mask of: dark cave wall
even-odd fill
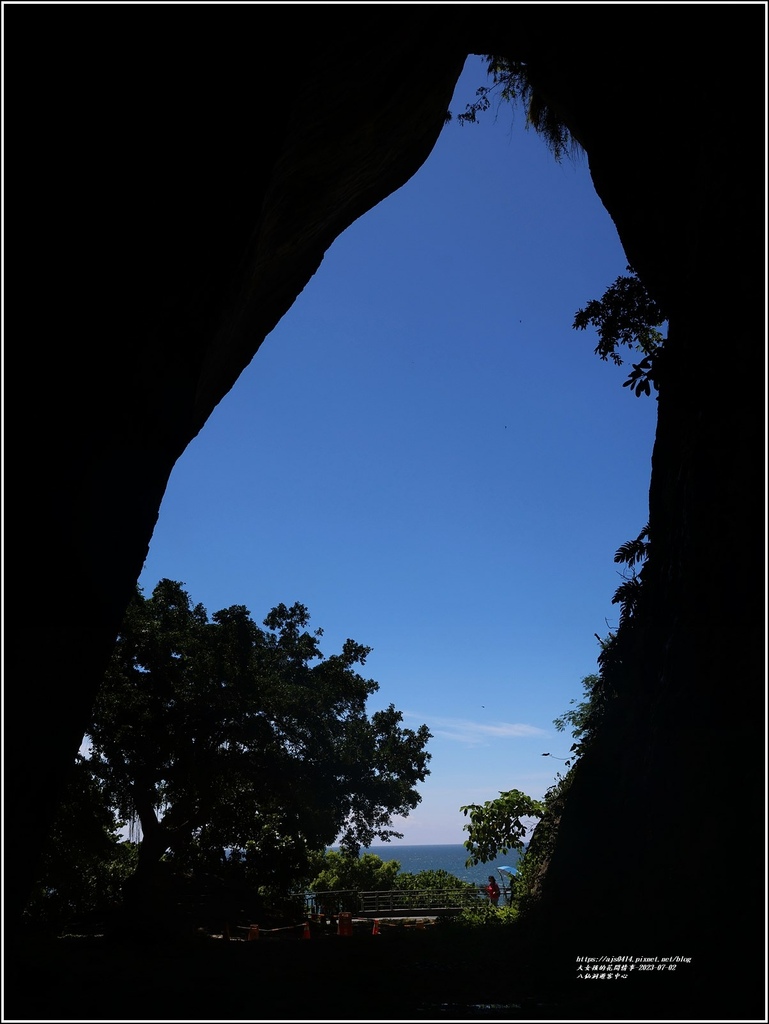
[[[602,6],[603,33],[575,6],[504,5],[386,10],[346,16],[346,32],[313,13],[312,46],[297,41],[289,20],[268,31],[258,7],[243,8],[235,29],[216,28],[199,7],[184,11],[185,46],[180,47],[178,15],[155,15],[152,32],[114,8],[46,8],[44,29],[18,7],[5,9],[10,51],[7,179],[16,247],[7,290],[19,327],[14,337],[8,441],[6,536],[23,559],[7,578],[6,717],[6,862],[21,900],[60,785],[77,746],[130,591],[139,575],[172,466],[317,268],[327,247],[343,229],[413,175],[431,151],[466,53],[507,52],[529,61],[534,80],[585,145],[594,182],[636,270],[670,312],[670,357],[662,387],[650,493],[652,553],[624,691],[613,710],[612,728],[580,769],[548,875],[540,917],[567,934],[572,920],[600,934],[623,927],[687,929],[702,913],[715,796],[759,848],[760,779],[763,769],[763,623],[746,609],[746,595],[754,593],[762,525],[763,163],[757,130],[763,107],[761,9],[725,4],[698,10],[698,47],[667,7]],[[106,40],[118,25],[128,50],[92,49],[93,25]],[[37,146],[19,143],[28,123],[37,125]]]
[[[18,883],[8,892],[7,913],[17,915],[68,766],[75,756],[129,596],[142,567],[168,479],[175,462],[316,270],[328,246],[349,224],[408,180],[425,160],[437,138],[466,54],[430,13],[348,15],[344,34],[321,22],[316,33],[295,37],[290,9],[268,25],[257,8],[243,8],[235,23],[212,22],[203,7],[185,9],[183,45],[177,15],[153,13],[151,29],[143,16],[98,7],[47,8],[43,22],[25,17],[23,8],[6,9],[11,95],[6,134],[14,154],[6,179],[14,197],[12,229],[16,254],[8,286],[17,325],[7,439],[14,458],[7,468],[9,533],[17,560],[8,576],[6,667],[6,704],[19,728],[5,727],[5,760],[13,782],[5,793],[5,819],[14,838],[5,848],[7,871]],[[121,46],[94,47],[93,38],[110,39],[118,31]],[[35,124],[37,145],[30,144],[29,124]]]
[[[639,607],[624,643],[622,685],[600,739],[579,766],[565,809],[536,924],[580,945],[607,936],[660,949],[676,937],[710,964],[726,933],[759,977],[762,950],[759,908],[764,890],[764,716],[764,617],[753,614],[750,594],[762,604],[764,448],[763,299],[764,161],[754,126],[761,123],[764,97],[758,11],[740,11],[716,7],[698,11],[699,50],[694,58],[664,8],[634,27],[634,54],[654,54],[654,63],[628,63],[624,45],[606,53],[605,37],[587,39],[577,55],[568,37],[551,34],[540,50],[532,41],[531,75],[584,142],[595,187],[615,223],[629,260],[669,314],[669,337],[661,378],[649,500],[651,549]],[[718,889],[716,864],[733,828],[756,899],[753,906]],[[707,57],[728,55],[726,80],[712,73]]]

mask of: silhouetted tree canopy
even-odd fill
[[[561,161],[564,156],[572,155],[579,150],[579,144],[552,106],[533,82],[526,62],[497,55],[486,55],[487,72],[492,84],[480,86],[476,91],[476,100],[466,106],[465,111],[455,117],[460,124],[477,123],[479,114],[489,110],[493,96],[499,103],[520,104],[525,113],[525,125],[527,129],[531,127],[542,137],[557,161]],[[445,120],[451,121],[454,117],[449,110]]]
[[[583,330],[592,325],[597,331],[599,341],[594,351],[603,360],[611,359],[618,366],[624,362],[617,348],[623,345],[642,353],[644,357],[639,363],[632,363],[633,368],[623,386],[632,388],[637,397],[643,394],[649,395],[652,387],[658,389],[659,366],[665,338],[658,328],[664,324],[667,318],[661,307],[650,295],[632,268],[628,266],[629,275],[621,275],[609,286],[599,300],[592,300],[575,314],[573,325],[574,329]]]
[[[416,786],[428,776],[427,727],[402,728],[402,714],[391,705],[368,716],[365,703],[379,685],[357,673],[371,649],[348,639],[339,653],[325,658],[319,647],[322,630],[308,632],[309,613],[302,604],[276,606],[258,627],[245,606],[235,605],[208,615],[201,604],[193,606],[181,583],[162,579],[148,599],[136,588],[87,732],[92,745],[89,764],[111,803],[125,819],[138,818],[142,832],[137,879],[153,874],[154,866],[166,852],[182,862],[195,851],[242,850],[251,876],[276,886],[304,871],[309,853],[338,841],[348,851],[401,835],[392,828],[393,815],[407,815],[421,801]]]

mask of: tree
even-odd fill
[[[573,321],[573,329],[584,330],[591,325],[597,329],[599,340],[595,351],[604,361],[610,358],[619,366],[623,362],[617,347],[625,345],[644,354],[639,363],[633,363],[631,371],[623,386],[631,389],[637,397],[657,389],[665,338],[659,329],[667,320],[667,315],[662,308],[650,295],[632,267],[627,265],[628,276],[621,275],[608,287],[600,300],[591,300],[584,309],[578,310]],[[534,129],[543,139],[558,162],[568,155],[573,156],[580,150],[580,142],[568,127],[556,109],[538,86],[528,62],[495,55],[486,55],[487,72],[492,84],[480,86],[476,91],[476,98],[456,119],[461,125],[478,123],[478,115],[487,111],[495,94],[499,104],[521,105],[525,113],[525,127]],[[450,122],[454,116],[449,110],[445,119]]]
[[[623,653],[632,612],[623,613],[618,629],[602,638],[596,634],[600,649],[598,660],[599,671],[582,678],[583,700],[573,699],[569,710],[554,719],[555,728],[561,733],[570,725],[573,739],[569,758],[565,759],[566,775],[556,774],[555,780],[544,795],[543,812],[532,833],[526,851],[519,861],[515,889],[517,906],[524,914],[537,902],[549,861],[554,851],[561,819],[570,789],[575,778],[579,760],[594,742],[602,727],[610,702],[617,696],[618,674],[622,667]],[[623,562],[632,567],[646,557],[648,528],[644,528],[639,537],[621,546],[615,554],[615,562]]]
[[[501,791],[499,797],[481,805],[473,804],[459,808],[471,822],[462,827],[470,834],[464,844],[471,855],[466,862],[468,867],[494,860],[498,854],[506,855],[511,849],[522,850],[528,827],[522,819],[541,818],[544,811],[544,804],[513,788],[509,791]]]
[[[242,850],[250,875],[276,887],[306,873],[308,853],[339,840],[346,851],[355,853],[378,837],[385,841],[400,834],[392,829],[392,815],[407,815],[421,800],[415,786],[428,775],[426,745],[431,735],[424,724],[415,731],[401,727],[402,715],[392,705],[367,716],[366,701],[379,687],[354,669],[364,664],[370,649],[348,639],[339,654],[325,658],[318,645],[323,630],[308,632],[309,613],[302,604],[276,606],[258,628],[242,604],[208,615],[201,604],[193,606],[181,583],[161,579],[148,599],[138,586],[127,611],[110,666],[95,705],[88,733],[92,746],[89,765],[124,818],[138,817],[142,833],[135,884],[143,892],[153,879],[160,858],[167,854],[182,864],[202,854],[222,857],[225,847]]]
[[[542,813],[531,835],[525,851],[518,861],[516,877],[513,888],[513,900],[518,910],[524,913],[528,912],[539,899],[542,883],[545,877],[550,859],[554,851],[567,796],[575,776],[576,765],[572,764],[564,776],[557,772],[554,783],[548,788],[541,803]]]
[[[395,881],[395,888],[403,892],[416,891],[451,891],[476,894],[478,888],[473,884],[457,877],[444,869],[428,869],[413,873],[406,872],[399,873]]]
[[[611,358],[618,366],[623,362],[617,348],[622,345],[643,353],[644,358],[633,367],[623,386],[628,387],[638,396],[651,393],[651,387],[657,389],[664,338],[659,329],[667,320],[667,315],[662,308],[650,295],[632,267],[627,265],[628,276],[621,275],[608,287],[600,300],[592,300],[575,314],[573,329],[584,330],[591,325],[597,329],[599,340],[595,352],[604,360]],[[455,118],[461,125],[478,123],[478,115],[487,111],[491,105],[491,97],[496,94],[499,104],[506,103],[524,107],[526,128],[533,128],[543,139],[557,161],[579,152],[580,143],[539,87],[527,62],[488,54],[485,58],[492,84],[478,87],[475,101],[466,105],[466,110]],[[454,116],[449,110],[445,119],[450,122]]]
[[[444,869],[428,869],[413,873],[407,872],[398,874],[394,887],[399,893],[397,899],[402,907],[413,908],[428,906],[435,900],[444,901],[447,896],[454,901],[454,905],[467,906],[478,900],[478,887],[472,883],[461,879]]]
[[[582,700],[572,699],[569,703],[574,706],[553,720],[554,724],[559,733],[565,731],[567,725],[572,726],[572,735],[575,741],[570,748],[570,756],[564,760],[565,768],[570,768],[579,757],[595,734],[596,727],[602,716],[606,697],[601,674],[594,673],[582,678],[584,696]]]
[[[40,861],[41,871],[25,913],[28,918],[36,923],[61,925],[96,911],[103,912],[119,900],[122,885],[135,867],[136,853],[133,844],[121,842],[120,823],[109,807],[97,780],[93,777],[83,756],[78,755],[73,773],[49,837],[42,850]]]
[[[480,86],[476,91],[476,101],[466,105],[466,110],[456,117],[460,124],[477,123],[479,114],[488,110],[491,105],[491,97],[496,93],[499,103],[519,104],[524,108],[526,129],[533,128],[543,139],[557,161],[561,161],[565,156],[575,154],[581,146],[552,105],[532,80],[530,68],[526,62],[496,55],[486,55],[487,73],[493,81],[490,86]],[[447,122],[452,120],[453,116],[449,110],[446,117]]]
[[[347,890],[372,891],[386,891],[393,888],[400,869],[400,863],[396,860],[383,861],[378,855],[368,852],[356,857],[340,851],[328,850],[313,855],[310,860],[310,869],[314,876],[308,886],[309,890],[320,892]]]
[[[622,345],[643,353],[645,357],[637,364],[632,364],[633,369],[622,387],[630,387],[637,397],[643,393],[649,396],[652,386],[657,390],[661,357],[665,338],[658,329],[667,319],[665,312],[649,294],[631,266],[626,266],[630,276],[620,276],[608,287],[600,300],[591,300],[585,308],[577,311],[573,324],[573,329],[584,330],[591,325],[596,328],[599,340],[594,352],[604,361],[610,359],[618,366],[624,362],[617,349]]]

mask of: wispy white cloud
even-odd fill
[[[440,736],[447,739],[467,744],[478,744],[487,742],[492,739],[510,739],[547,736],[551,734],[548,731],[535,726],[523,723],[509,723],[505,722],[483,723],[465,719],[460,719],[437,716],[412,714],[404,712],[404,719],[416,719],[426,724],[435,737]]]

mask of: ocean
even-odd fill
[[[373,846],[360,852],[377,854],[384,862],[394,860],[400,863],[400,872],[416,874],[421,871],[442,869],[461,879],[480,886],[485,885],[491,873],[501,883],[497,869],[503,867],[516,867],[519,857],[518,853],[513,851],[486,864],[480,864],[475,867],[464,867],[469,854],[463,844],[425,845],[405,845],[383,844]]]

